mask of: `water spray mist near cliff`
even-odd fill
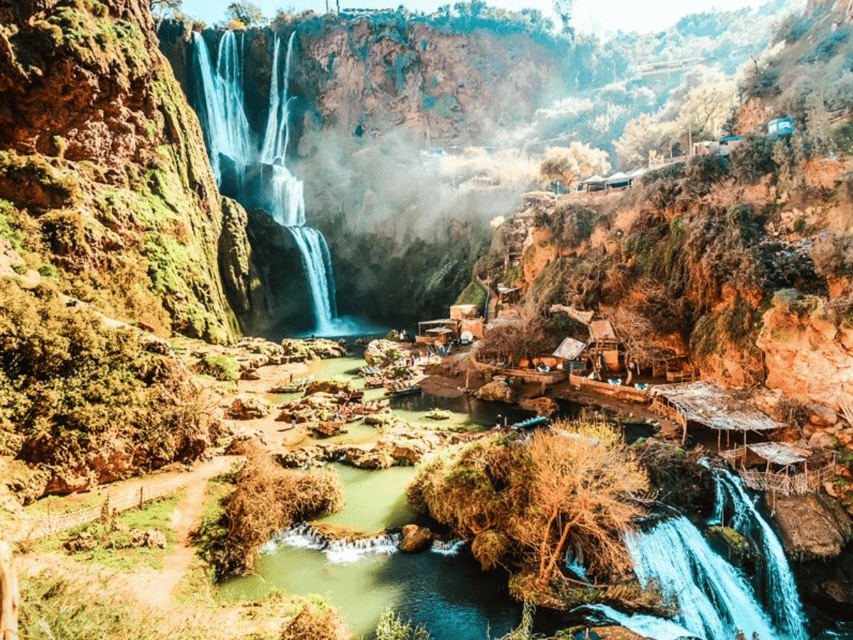
[[[275,35],[269,110],[264,138],[259,148],[245,112],[243,35],[228,30],[221,36],[214,64],[203,35],[193,34],[193,57],[198,70],[197,107],[207,139],[212,164],[221,188],[223,183],[226,163],[234,174],[237,199],[246,206],[260,206],[270,211],[273,218],[290,232],[301,255],[303,268],[311,296],[316,333],[322,335],[340,333],[341,329],[334,320],[336,315],[335,287],[329,250],[324,237],[320,232],[307,226],[302,182],[292,175],[285,164],[289,138],[289,112],[288,87],[295,32],[289,38],[285,55],[281,55],[282,39]]]

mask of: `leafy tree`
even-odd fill
[[[556,12],[560,17],[562,24],[562,33],[573,33],[573,30],[571,26],[571,21],[573,5],[573,0],[554,0],[553,5]]]
[[[568,147],[555,147],[548,149],[547,157],[540,167],[540,175],[549,182],[557,180],[562,180],[568,189],[576,185],[581,177],[596,174],[604,174],[609,172],[611,166],[608,160],[607,152],[592,147],[587,144],[573,141]]]
[[[164,19],[176,17],[180,10],[183,0],[150,0],[150,10],[155,19],[155,25],[158,29]]]
[[[230,24],[237,22],[246,27],[264,24],[268,21],[263,15],[262,11],[256,4],[245,1],[231,3],[227,8],[226,14],[230,21]]]

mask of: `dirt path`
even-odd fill
[[[203,511],[208,480],[228,470],[238,457],[228,456],[214,459],[222,462],[202,468],[186,486],[186,496],[176,508],[171,517],[170,525],[176,537],[176,543],[172,553],[163,558],[163,569],[158,572],[148,572],[131,577],[133,590],[138,599],[152,607],[161,608],[174,608],[176,604],[173,593],[175,588],[186,573],[195,552],[190,540],[190,534],[199,521]]]

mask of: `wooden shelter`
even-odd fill
[[[591,321],[588,325],[590,340],[588,352],[594,370],[599,371],[604,368],[610,373],[624,370],[624,345],[617,337],[611,324],[607,319]]]
[[[587,344],[583,342],[566,337],[552,355],[557,361],[558,366],[566,371],[582,371],[585,367],[585,362],[579,359],[581,355],[587,348]]]
[[[419,330],[416,339],[416,343],[425,344],[433,344],[437,343],[446,344],[452,340],[459,338],[460,332],[461,320],[447,319],[443,319],[423,321],[418,323]]]
[[[799,494],[819,491],[823,484],[832,480],[835,472],[835,452],[823,450],[816,451],[806,447],[774,442],[763,442],[740,447],[724,452],[723,456],[727,462],[739,475],[746,486],[754,490],[771,491],[784,495]]]
[[[727,390],[713,382],[697,381],[693,383],[656,386],[651,390],[652,402],[652,409],[670,418],[682,426],[683,432],[682,444],[686,443],[688,424],[691,422],[717,431],[719,445],[724,432],[728,443],[732,433],[742,435],[745,447],[747,435],[750,431],[764,433],[785,427],[777,422],[740,397],[736,390]]]

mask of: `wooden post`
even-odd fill
[[[143,508],[144,503],[143,496],[144,487],[142,486],[140,487],[139,500],[139,509],[142,510]]]
[[[19,596],[17,579],[10,547],[6,542],[0,542],[0,640],[18,640],[18,618]]]

